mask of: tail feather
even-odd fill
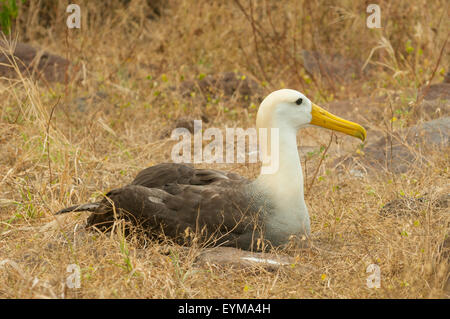
[[[95,212],[100,206],[101,202],[93,202],[95,203],[90,203],[79,205],[77,205],[65,208],[55,213],[55,215],[63,214],[73,212],[79,212],[84,211]]]

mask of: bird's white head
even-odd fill
[[[271,93],[263,100],[258,111],[256,123],[260,132],[267,132],[266,138],[259,138],[262,161],[261,174],[254,183],[255,189],[260,190],[270,198],[273,209],[272,213],[267,217],[266,238],[269,237],[272,242],[284,243],[291,234],[310,234],[310,222],[308,212],[304,198],[303,185],[303,177],[297,145],[297,130],[312,125],[323,127],[348,134],[364,140],[366,136],[366,131],[362,126],[335,116],[313,103],[304,95],[298,91],[287,89],[283,89]]]
[[[303,94],[295,90],[287,89],[283,89],[272,92],[264,99],[259,108],[257,116],[256,124],[258,128],[279,128],[297,131],[302,128],[311,125],[327,128],[347,134],[358,138],[364,141],[366,136],[366,132],[364,128],[358,124],[340,118],[326,111],[312,102]]]

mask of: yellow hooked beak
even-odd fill
[[[326,128],[347,134],[358,138],[364,141],[366,137],[366,130],[360,125],[343,119],[330,113],[318,106],[312,103],[312,112],[311,110],[312,118],[310,124]]]

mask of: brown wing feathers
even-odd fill
[[[184,235],[187,228],[195,232],[204,232],[205,237],[215,233],[221,234],[219,242],[226,245],[246,245],[249,239],[249,223],[251,218],[246,210],[249,205],[248,200],[243,193],[241,187],[246,184],[247,180],[234,173],[226,173],[214,170],[199,170],[183,164],[166,163],[150,167],[141,171],[130,185],[110,191],[101,202],[69,207],[61,210],[55,214],[60,214],[75,211],[88,211],[93,212],[87,222],[87,226],[108,227],[113,224],[115,216],[128,220],[143,227],[149,233],[163,229],[164,235],[174,238]]]

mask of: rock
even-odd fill
[[[315,51],[302,50],[302,52],[304,67],[309,73],[330,79],[335,81],[340,80],[346,81],[360,78],[367,71],[361,71],[364,64],[362,61],[346,58],[337,54],[331,56]]]
[[[422,87],[419,92],[418,97],[421,102],[419,106],[414,108],[413,111],[416,118],[419,117],[428,120],[450,115],[450,71],[445,74],[444,83],[431,84],[431,85]]]
[[[160,138],[166,138],[170,137],[173,130],[177,128],[186,128],[192,134],[194,134],[194,119],[189,118],[181,117],[174,122],[172,126],[163,130],[160,136]]]
[[[202,115],[199,119],[189,118],[185,117],[181,117],[175,120],[171,126],[165,129],[161,132],[160,138],[165,138],[170,137],[173,130],[177,128],[186,128],[192,134],[194,134],[194,120],[202,120],[204,124],[209,122],[209,121],[207,117]]]
[[[85,112],[87,111],[89,106],[93,104],[97,104],[108,97],[107,93],[102,91],[98,91],[94,94],[76,98],[70,103],[70,107],[72,107],[81,112]]]
[[[199,265],[212,265],[237,268],[242,269],[252,267],[261,267],[267,270],[273,271],[279,269],[280,267],[287,266],[294,264],[294,260],[292,257],[284,256],[268,253],[259,253],[251,252],[229,247],[215,247],[217,248],[206,249],[201,252],[197,257],[195,262]]]
[[[428,87],[424,87],[420,90],[419,95],[420,105],[413,109],[415,119],[416,118],[422,118],[428,120],[450,115],[450,83],[441,83],[437,84],[433,84]]]
[[[410,143],[420,143],[429,145],[430,143],[435,145],[448,144],[449,135],[450,133],[450,116],[426,122],[404,130],[408,131],[406,140]]]
[[[450,83],[440,83],[436,84],[431,84],[428,88],[426,87],[422,88],[421,93],[423,96],[425,100],[434,100],[438,99],[443,100],[450,100]]]
[[[175,123],[174,128],[184,128],[188,129],[191,134],[194,134],[194,119],[186,118],[182,117],[182,118],[177,119]]]
[[[391,118],[394,110],[391,110],[389,103],[396,104],[401,103],[402,97],[397,92],[391,95],[391,102],[387,95],[372,97],[361,97],[349,100],[334,101],[330,102],[325,105],[326,109],[335,114],[344,118],[362,123],[369,121],[372,124],[376,123],[381,124],[384,118]],[[420,104],[416,105],[414,104],[404,105],[401,110],[409,113],[407,120],[414,120],[421,119],[427,121],[450,115],[450,84],[442,83],[441,84],[431,85],[423,99],[419,99]],[[442,86],[448,86],[448,89],[443,90]],[[407,92],[412,96],[415,92]],[[418,94],[424,94],[422,89]]]
[[[412,118],[418,118],[426,120],[430,120],[435,119],[442,117],[446,117],[450,116],[450,99],[446,100],[441,99],[427,100],[425,99],[420,103],[419,107],[413,107],[413,114]]]
[[[166,8],[168,4],[166,1],[160,0],[146,0],[147,7],[145,11],[146,17],[149,19],[154,20],[158,18],[162,15],[162,11]],[[120,0],[121,3],[127,6],[129,6],[132,1],[133,0]]]
[[[242,74],[231,72],[224,72],[214,75],[209,75],[200,80],[188,81],[183,81],[179,89],[179,90],[184,97],[191,97],[193,92],[199,93],[207,97],[216,98],[222,98],[229,99],[235,97],[241,101],[248,101],[244,106],[249,106],[251,100],[255,98],[261,101],[264,93],[262,87],[257,82]]]
[[[48,265],[48,262],[41,257],[41,252],[40,252],[33,250],[27,250],[22,256],[20,260],[21,264],[25,264],[30,267],[37,267],[43,265]]]
[[[365,97],[357,98],[349,100],[335,101],[330,102],[324,106],[325,108],[334,114],[349,120],[360,122],[372,121],[370,122],[378,121],[383,118],[383,113],[386,106],[388,102],[386,95],[381,97]]]
[[[35,48],[27,44],[18,42],[16,46],[13,55],[20,70],[24,76],[33,76],[38,79],[42,77],[49,82],[64,82],[65,80],[66,71],[70,64],[68,60],[59,56],[51,54],[43,50]],[[17,73],[11,65],[9,61],[12,57],[8,52],[7,46],[3,43],[0,43],[0,63],[7,65],[0,65],[0,76],[11,78],[17,78]]]
[[[380,137],[363,149],[363,155],[348,157],[340,157],[335,161],[335,165],[339,168],[345,168],[351,171],[358,171],[363,173],[386,170],[396,173],[403,173],[414,167],[415,164],[420,165],[428,161],[423,155],[434,148],[444,148],[448,147],[448,141],[450,133],[450,117],[445,117],[413,126],[394,133],[390,136],[386,137]]]
[[[448,233],[445,238],[445,239],[440,246],[440,251],[442,258],[450,260],[450,233]]]
[[[450,71],[447,71],[447,72],[444,77],[444,83],[450,83]]]
[[[428,196],[424,196],[416,198],[405,196],[395,199],[391,201],[384,205],[382,209],[380,210],[380,214],[384,216],[392,216],[399,217],[403,216],[416,215],[428,208],[428,205],[431,204],[434,209],[441,210],[448,213],[448,209],[450,202],[450,193],[439,196],[437,199],[433,200]],[[450,245],[450,239],[449,242]]]

